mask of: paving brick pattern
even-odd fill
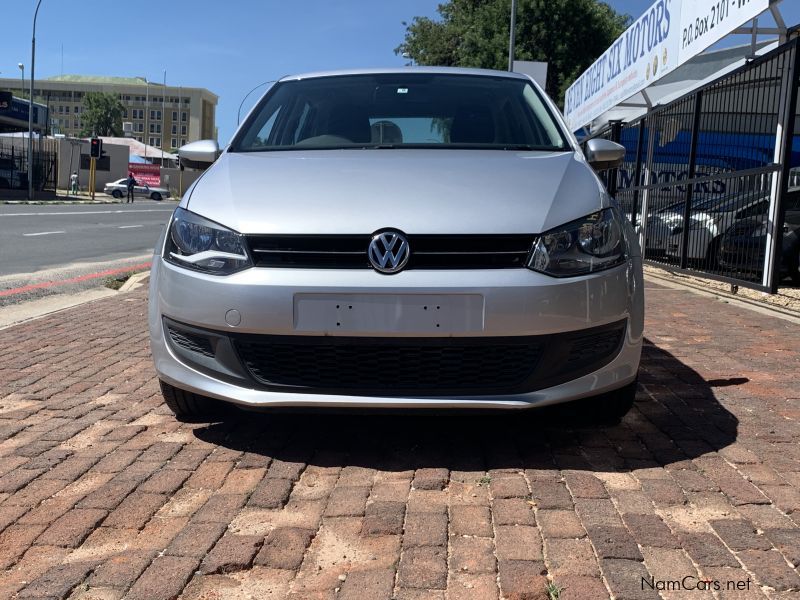
[[[800,345],[797,325],[702,297],[648,283],[647,339],[636,406],[619,427],[587,427],[574,409],[500,417],[434,416],[427,417],[234,415],[222,422],[180,424],[162,404],[149,357],[144,290],[103,300],[0,331],[0,577],[0,598],[143,599],[255,598],[349,600],[516,600],[546,598],[546,585],[561,587],[560,599],[625,598],[800,598],[800,389],[797,385]],[[702,589],[682,594],[676,583]]]

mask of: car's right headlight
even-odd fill
[[[626,245],[621,222],[623,218],[614,208],[607,208],[544,233],[535,242],[527,266],[533,270],[557,277],[567,277],[587,274],[614,267],[626,261]]]
[[[177,208],[173,214],[164,244],[163,259],[171,263],[186,268],[214,275],[227,275],[252,266],[252,262],[246,250],[243,236],[235,231],[181,208]]]

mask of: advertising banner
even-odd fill
[[[129,172],[132,172],[134,177],[139,185],[147,185],[153,187],[159,186],[161,178],[160,171],[161,167],[159,165],[136,163],[129,163],[128,168]]]
[[[680,44],[678,52],[678,64],[682,64],[698,54],[721,39],[726,35],[769,8],[769,0],[684,0],[681,7],[680,18]]]
[[[565,96],[564,114],[569,127],[575,131],[610,109],[644,89],[768,8],[770,0],[656,0],[645,13],[638,18],[568,89]]]

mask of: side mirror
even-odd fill
[[[185,145],[179,148],[178,153],[181,165],[197,169],[206,169],[220,156],[220,149],[216,140],[200,140]]]
[[[620,167],[623,161],[626,153],[625,147],[617,143],[604,139],[596,138],[589,140],[586,144],[585,155],[588,161],[593,168],[598,171]]]

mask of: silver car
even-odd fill
[[[423,409],[524,409],[584,399],[580,410],[612,423],[626,413],[634,399],[643,335],[643,288],[641,254],[632,230],[592,169],[617,166],[625,150],[605,140],[590,140],[584,157],[553,103],[529,77],[505,72],[438,68],[407,68],[310,74],[281,79],[256,105],[222,153],[214,141],[195,142],[179,150],[184,163],[214,163],[183,197],[157,247],[152,266],[149,315],[152,354],[166,403],[180,419],[202,419],[227,402],[246,408],[301,407]]]
[[[134,185],[134,196],[149,198],[153,200],[159,201],[163,198],[170,198],[170,193],[167,188],[159,187],[152,187],[146,184]],[[118,199],[127,195],[127,178],[124,178],[105,184],[103,192]]]

